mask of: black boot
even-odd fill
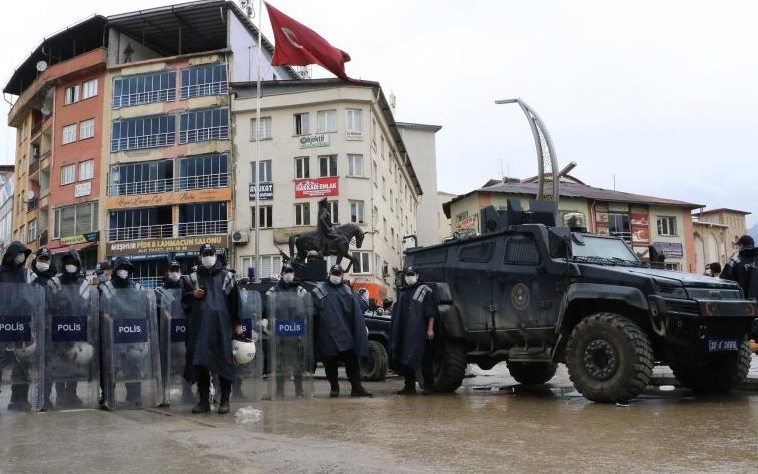
[[[300,398],[304,397],[303,380],[303,379],[302,375],[294,375],[293,379],[294,379],[295,392],[296,398]]]
[[[285,377],[282,375],[278,375],[276,376],[275,385],[275,398],[282,399],[285,397],[284,389],[285,381]]]
[[[126,401],[128,405],[133,407],[138,408],[142,407],[141,382],[125,382],[126,394]]]
[[[340,392],[340,389],[339,384],[337,380],[329,380],[330,386],[330,397],[338,397]]]
[[[210,388],[208,379],[200,379],[198,382],[198,391],[199,401],[196,406],[192,408],[192,413],[198,414],[199,413],[206,413],[210,412]]]
[[[66,382],[64,387],[65,399],[68,407],[75,408],[79,408],[83,406],[84,402],[77,395],[77,382]],[[56,388],[57,391],[57,385]]]
[[[7,408],[10,411],[30,412],[32,408],[28,400],[28,396],[29,384],[13,384],[11,387],[11,398]]]
[[[231,381],[221,379],[220,383],[221,387],[221,394],[220,401],[218,409],[218,414],[225,414],[229,413],[230,409]]]

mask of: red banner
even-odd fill
[[[330,196],[338,196],[338,177],[325,177],[323,178],[316,178],[300,179],[295,181],[295,198],[308,198]]]

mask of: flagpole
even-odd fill
[[[261,30],[262,16],[262,0],[259,0],[258,15],[258,42],[257,47],[258,51],[257,60],[257,78],[256,101],[256,128],[255,133],[256,138],[254,163],[255,175],[255,214],[254,218],[255,224],[255,257],[256,263],[254,281],[260,282],[261,262],[259,236],[260,236],[260,210],[259,206],[260,194],[259,184],[260,180],[260,171],[259,167],[260,157],[260,134],[261,124],[260,119],[261,97],[261,74],[262,70],[261,66],[262,58],[262,34]]]

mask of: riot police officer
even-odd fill
[[[232,382],[235,377],[235,372],[232,351],[232,336],[241,334],[243,330],[238,312],[238,301],[237,286],[233,273],[229,272],[218,258],[215,247],[209,243],[205,243],[200,248],[201,265],[189,276],[193,291],[187,296],[187,303],[192,307],[187,317],[187,335],[185,379],[198,384],[199,403],[192,409],[192,413],[206,413],[210,411],[210,373],[218,375],[220,380],[221,397],[218,409],[218,414],[227,414],[230,410],[230,398]]]
[[[327,378],[330,384],[330,397],[339,397],[338,366],[340,361],[344,362],[345,370],[352,387],[351,396],[358,397],[369,397],[374,396],[361,385],[360,376],[359,357],[368,359],[368,342],[365,322],[359,296],[343,280],[344,270],[338,265],[332,265],[327,280],[318,284],[312,291],[314,310],[315,342],[317,358],[323,362]]]
[[[13,241],[9,245],[2,259],[0,267],[0,284],[27,284],[31,282],[32,272],[24,265],[31,252],[24,244],[18,241]],[[11,398],[7,408],[12,411],[31,411],[31,405],[28,400],[29,383],[13,383],[11,389]],[[6,353],[0,355],[0,376],[4,365],[12,366],[11,378],[14,382],[25,380],[24,370],[18,358],[13,351],[3,351]],[[14,301],[7,301],[2,304],[18,303]]]
[[[56,274],[56,268],[54,263],[52,260],[52,253],[48,248],[43,246],[38,249],[35,253],[35,257],[31,264],[32,277],[31,275],[32,282],[45,286],[49,280],[53,278]]]

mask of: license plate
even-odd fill
[[[708,348],[709,352],[732,351],[738,351],[738,341],[735,339],[708,339]]]

